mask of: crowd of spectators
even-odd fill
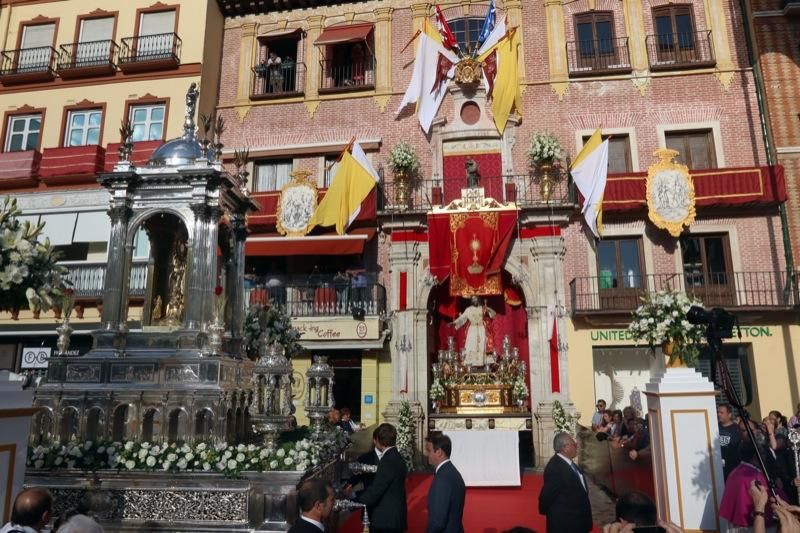
[[[630,459],[636,460],[640,453],[650,448],[650,436],[647,418],[642,418],[640,413],[634,406],[628,406],[621,410],[614,410],[608,409],[605,400],[601,399],[596,402],[596,411],[593,415],[591,425],[599,441],[609,440],[611,446],[626,450]]]

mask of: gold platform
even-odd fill
[[[515,413],[520,411],[513,401],[512,384],[492,383],[482,383],[480,384],[458,384],[445,387],[445,396],[442,402],[439,412],[446,413],[480,415]]]

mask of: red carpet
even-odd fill
[[[543,483],[543,476],[534,474],[523,474],[522,487],[468,488],[463,519],[465,533],[500,533],[515,526],[524,526],[540,533],[545,532],[545,518],[538,514],[538,496]],[[424,533],[427,522],[427,495],[432,479],[431,474],[412,474],[407,478],[408,533]],[[339,531],[343,533],[360,532],[360,514],[358,518],[353,515]],[[597,532],[602,530],[595,528]]]

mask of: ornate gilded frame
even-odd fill
[[[291,237],[305,236],[311,229],[309,223],[318,204],[318,192],[317,187],[313,180],[309,179],[311,172],[303,170],[298,170],[290,173],[292,180],[282,187],[278,201],[276,215],[276,228],[279,233]],[[289,220],[290,216],[295,220]]]
[[[653,153],[660,160],[649,167],[646,183],[646,197],[648,209],[648,217],[658,228],[667,230],[672,236],[677,238],[683,230],[695,220],[696,212],[695,206],[696,202],[695,189],[688,167],[674,161],[680,152],[670,149],[659,149]]]

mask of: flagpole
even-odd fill
[[[417,39],[422,32],[422,30],[420,29],[416,31],[416,32],[411,38],[408,42],[403,48],[400,53],[402,54],[412,43],[413,41]]]
[[[326,166],[326,171],[330,171],[336,163],[340,162],[345,152],[349,152],[351,150],[356,138],[355,136],[352,136],[348,143],[343,150],[339,155],[335,161]]]

